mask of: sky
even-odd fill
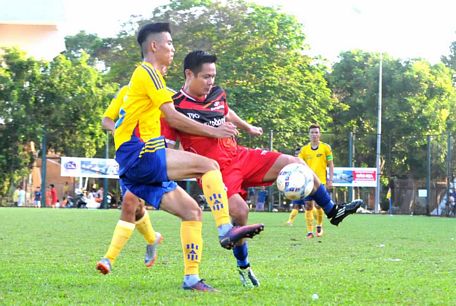
[[[405,0],[253,0],[258,4],[277,7],[282,11],[295,16],[304,25],[304,32],[307,37],[306,41],[310,46],[309,54],[323,56],[333,62],[337,61],[340,52],[355,49],[359,49],[371,52],[384,52],[401,59],[423,58],[434,64],[438,62],[442,55],[449,55],[451,42],[456,41],[456,0],[423,0],[419,1]],[[142,15],[148,18],[155,7],[165,4],[168,0],[131,0],[127,1],[89,0],[63,0],[65,13],[64,21],[61,28],[66,35],[71,35],[83,30],[104,37],[115,36],[121,28],[121,24],[129,19],[130,15]]]

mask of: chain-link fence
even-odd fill
[[[455,162],[456,154],[452,154],[455,141],[455,137],[449,134],[435,135],[382,135],[381,142],[381,181],[380,204],[381,211],[397,214],[420,214],[454,216],[456,192],[452,183],[455,171]],[[335,167],[376,167],[376,153],[377,134],[350,133],[336,134],[323,133],[320,140],[331,145],[333,151]],[[296,132],[296,144],[291,147],[283,147],[276,140],[281,138],[280,132],[272,131],[265,131],[264,135],[255,139],[249,137],[239,141],[242,145],[277,150],[284,153],[294,155],[296,150],[309,141],[308,131]],[[373,210],[375,203],[375,188],[360,187],[356,188],[333,188],[332,197],[338,203],[347,202],[354,198],[362,198],[366,204],[366,209]],[[269,188],[268,201],[265,210],[289,210],[289,202],[284,201],[274,185]],[[391,200],[386,198],[389,188],[391,192]]]

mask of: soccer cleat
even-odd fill
[[[321,237],[323,234],[323,230],[322,226],[316,226],[316,235],[317,237]]]
[[[308,232],[310,233],[307,233],[306,238],[309,239],[314,238],[314,234],[312,232]]]
[[[245,269],[238,268],[238,272],[239,272],[241,283],[242,283],[244,287],[258,287],[261,285],[260,284],[259,280],[258,280],[250,267],[249,267]]]
[[[264,228],[264,224],[252,224],[254,225],[238,226],[233,226],[224,236],[220,237],[220,244],[223,248],[228,249],[232,249],[237,242],[244,238],[252,238],[256,235],[260,233]]]
[[[328,217],[330,217],[330,223],[337,226],[346,217],[351,214],[355,213],[359,207],[363,204],[363,200],[359,199],[358,199],[346,204],[337,204],[333,209],[331,213]]]
[[[293,226],[293,223],[289,221],[287,221],[287,225],[289,226]]]
[[[198,282],[191,286],[186,285],[185,282],[183,283],[182,288],[185,290],[190,290],[208,292],[214,292],[219,291],[204,282],[204,279],[200,279]]]
[[[157,256],[157,249],[158,245],[162,243],[163,239],[163,236],[158,232],[156,232],[156,237],[155,242],[151,244],[147,244],[146,249],[145,259],[144,261],[145,265],[149,268],[153,266],[156,260]]]
[[[107,258],[102,258],[97,264],[96,269],[100,271],[100,273],[105,274],[107,274],[111,272],[111,264],[109,259]]]

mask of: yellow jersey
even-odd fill
[[[127,92],[119,112],[119,118],[116,123],[116,127],[114,135],[115,146],[116,150],[124,143],[130,140],[133,135],[145,142],[153,138],[159,137],[161,133],[160,122],[161,113],[160,108],[164,103],[172,103],[172,95],[166,86],[166,84],[160,72],[153,67],[150,63],[142,62],[134,71],[129,84]]]
[[[309,143],[301,148],[300,152],[298,157],[305,161],[308,166],[313,170],[323,184],[326,184],[326,169],[328,165],[328,161],[332,161],[333,159],[332,151],[331,146],[321,141],[316,149],[312,148],[311,143]]]
[[[128,85],[125,85],[118,91],[116,95],[111,101],[111,102],[106,110],[103,115],[103,117],[106,117],[114,121],[119,117],[119,112],[123,102],[128,90]]]

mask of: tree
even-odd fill
[[[426,135],[439,135],[445,133],[452,123],[449,116],[453,111],[456,93],[451,83],[451,71],[442,64],[431,65],[426,61],[417,59],[403,62],[385,55],[383,59],[382,128],[383,139],[389,142],[382,145],[383,160],[387,152],[391,152],[388,174],[400,177],[409,174],[419,177],[424,177],[426,169],[423,160],[426,160]],[[357,142],[357,165],[371,166],[375,165],[376,134],[378,86],[379,54],[373,54],[357,50],[341,53],[340,61],[333,66],[333,70],[330,76],[330,86],[339,100],[351,107],[348,111],[338,114],[334,114],[334,128],[344,134],[351,130],[355,130],[359,138]]]
[[[450,54],[447,56],[442,56],[442,61],[446,66],[452,70],[453,76],[453,81],[455,85],[456,83],[456,41],[454,42],[452,42],[450,46]]]
[[[0,105],[2,109],[2,118],[0,149],[0,180],[0,195],[5,193],[9,185],[26,172],[36,156],[30,155],[31,151],[25,148],[31,141],[40,145],[42,136],[45,131],[47,135],[49,149],[68,156],[93,156],[98,148],[104,144],[104,134],[99,126],[102,113],[109,102],[109,97],[114,91],[113,86],[103,84],[100,73],[87,63],[88,57],[83,55],[78,59],[71,61],[63,55],[58,56],[50,63],[35,60],[26,56],[23,52],[13,49],[6,49],[1,59],[3,64],[0,68],[1,85],[0,90]]]
[[[306,131],[309,123],[317,121],[325,127],[331,120],[328,113],[335,105],[325,80],[325,69],[313,63],[313,59],[303,54],[306,47],[302,25],[292,16],[280,12],[276,9],[239,1],[209,1],[188,0],[184,1],[171,1],[169,5],[158,7],[150,19],[144,20],[136,19],[131,21],[112,43],[110,55],[105,58],[106,64],[110,69],[107,76],[109,80],[123,83],[127,82],[135,63],[139,60],[139,49],[135,40],[134,34],[138,27],[146,22],[168,20],[172,25],[173,35],[176,51],[175,59],[167,77],[168,86],[179,90],[183,83],[182,60],[188,52],[197,49],[205,50],[218,55],[218,67],[217,83],[227,90],[229,105],[241,116],[251,123],[262,126],[267,130],[281,131],[273,137],[278,149],[287,150],[292,149],[303,140],[296,137],[297,132]],[[264,138],[251,141],[251,145],[264,147],[267,143]]]

